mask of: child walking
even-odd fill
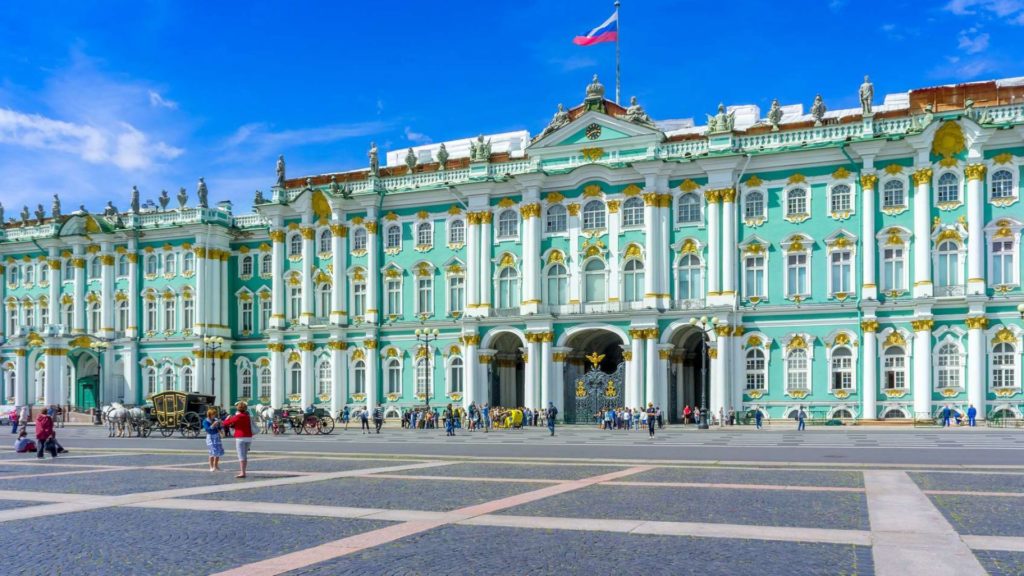
[[[221,434],[223,427],[222,421],[219,419],[217,409],[212,407],[207,409],[207,416],[203,423],[203,427],[206,433],[206,442],[209,452],[209,472],[220,471],[219,465],[220,459],[224,454]]]

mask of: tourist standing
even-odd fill
[[[206,417],[203,422],[203,428],[206,434],[206,443],[209,453],[209,472],[220,471],[219,464],[220,458],[224,455],[224,451],[222,441],[222,422],[218,417],[217,408],[210,407],[207,411]]]
[[[755,426],[758,430],[762,429],[762,425],[763,415],[759,409],[755,408]]]
[[[488,432],[491,427],[491,416],[489,404],[485,402],[482,409],[484,432]]]
[[[686,404],[683,411],[683,421],[684,425],[691,419],[692,415],[692,410],[690,406]]]
[[[247,411],[248,405],[243,401],[236,403],[236,413],[223,421],[222,426],[232,428],[236,444],[236,451],[240,467],[240,472],[235,478],[246,478],[248,454],[250,450],[252,442],[252,425],[250,417]]]
[[[361,429],[361,433],[366,434],[370,433],[369,418],[369,414],[367,406],[364,406],[360,412]]]
[[[57,458],[57,449],[54,437],[55,436],[52,419],[48,414],[46,410],[41,410],[36,419],[35,426],[35,433],[38,444],[37,449],[37,457],[40,459],[44,458],[44,451],[49,450],[53,458]]]
[[[12,434],[18,434],[19,414],[17,407],[13,407],[9,413],[9,419],[12,425]]]
[[[976,421],[977,409],[971,403],[967,411],[968,423],[970,427],[976,427]]]
[[[549,402],[549,405],[546,411],[546,415],[547,425],[551,436],[554,436],[555,432],[556,416],[557,418],[558,411],[553,402]]]
[[[951,411],[949,406],[945,405],[941,411],[942,419],[942,427],[949,427],[950,425]]]
[[[446,434],[446,436],[455,436],[455,413],[451,404],[449,403],[445,409],[444,414],[444,423]]]
[[[656,419],[657,415],[657,411],[652,402],[649,402],[646,412],[647,424],[650,439],[653,438],[655,434]]]
[[[373,417],[376,433],[379,434],[381,429],[384,422],[384,418],[383,409],[378,405],[373,412]]]
[[[805,430],[805,424],[806,414],[804,410],[803,406],[799,406],[797,416],[798,422],[798,426],[797,430],[801,431]]]

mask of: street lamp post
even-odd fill
[[[424,360],[426,363],[426,385],[424,393],[424,399],[427,411],[429,411],[430,387],[431,368],[430,361],[430,343],[436,341],[439,336],[439,331],[436,327],[432,329],[420,328],[415,329],[415,336],[423,351]]]
[[[702,397],[701,419],[698,425],[698,429],[709,429],[707,416],[708,408],[708,393],[707,370],[708,348],[708,337],[715,327],[719,322],[718,317],[709,318],[703,315],[701,318],[691,317],[689,321],[690,325],[701,330],[702,352],[701,377]]]
[[[218,336],[208,336],[203,338],[203,345],[204,355],[209,355],[211,362],[211,389],[214,395],[216,395],[216,378],[215,365],[216,351],[223,347],[224,339]]]
[[[103,386],[103,358],[110,345],[107,341],[94,339],[90,343],[90,348],[96,353],[97,359],[97,373],[96,388],[94,391],[94,401],[96,405],[94,408],[94,424],[102,424],[99,408],[102,404],[101,394],[100,392]],[[70,400],[71,392],[71,383],[69,380],[68,387],[68,397]],[[76,403],[81,400],[76,397]]]
[[[1017,310],[1023,321],[1024,319],[1024,303],[1018,304]]]

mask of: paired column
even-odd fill
[[[378,347],[378,340],[371,338],[366,338],[363,343],[366,350],[366,406],[371,412],[379,405],[379,396],[378,391],[380,359],[376,351]],[[369,276],[374,277],[376,273]]]
[[[114,296],[115,287],[114,280],[114,268],[115,258],[110,244],[106,243],[103,246],[103,251],[99,256],[101,263],[101,321],[97,331],[102,337],[109,338],[114,337],[114,325],[113,318],[115,301]],[[131,297],[137,297],[134,293]]]
[[[142,388],[140,385],[140,376],[138,360],[138,345],[137,341],[128,341],[120,349],[120,353],[122,357],[124,384],[123,397],[130,402],[139,403],[144,400],[144,396]],[[109,358],[113,360],[113,352],[108,350]]]
[[[621,215],[620,211],[621,202],[617,200],[610,200],[606,202],[608,213],[607,225],[608,229],[608,250],[607,265],[608,281],[606,287],[606,295],[608,303],[616,303],[620,301],[623,295],[620,290],[621,284],[620,278],[621,262],[619,256],[621,249],[620,245]],[[651,273],[649,261],[645,265],[647,275]],[[647,261],[650,260],[649,247]]]
[[[664,182],[664,194],[659,194],[659,203],[658,218],[661,229],[661,242],[659,246],[659,257],[656,271],[658,280],[659,292],[659,308],[668,308],[671,300],[671,272],[672,268],[670,244],[671,239],[670,226],[672,219],[672,195],[667,192],[667,177]]]
[[[877,252],[875,232],[876,196],[876,185],[879,178],[874,174],[865,174],[861,176],[862,198],[862,229],[861,233],[862,243],[861,257],[862,261],[862,289],[861,298],[866,299],[877,300],[876,260]],[[867,417],[874,418],[874,411]]]
[[[720,338],[713,345],[709,342],[708,353],[710,362],[708,367],[709,391],[707,407],[710,412],[716,415],[719,413],[719,409],[724,407],[725,401],[724,382],[722,366],[722,362],[719,358],[720,350],[722,342]],[[708,422],[710,423],[712,414],[708,414]]]
[[[481,402],[490,402],[490,385],[489,374],[490,366],[494,360],[494,355],[496,351],[492,349],[478,349],[478,370],[476,375],[477,381],[477,388],[480,393],[478,397],[480,398]]]
[[[475,334],[465,334],[459,339],[464,348],[463,360],[464,358],[464,374],[465,378],[464,385],[463,403],[466,408],[473,403],[480,401],[481,407],[483,403],[480,399],[486,397],[480,395],[478,388],[479,361],[477,356],[477,352],[481,338]]]
[[[15,349],[14,369],[16,374],[14,390],[6,393],[15,397],[15,405],[20,407],[30,403],[35,403],[35,398],[29,399],[27,392],[27,384],[30,380],[29,374],[27,374],[27,351],[24,347]]]
[[[480,283],[480,226],[481,218],[479,212],[467,212],[467,229],[466,248],[467,252],[466,273],[466,292],[465,305],[466,311],[475,310],[480,301],[479,287]]]
[[[734,386],[738,385],[731,376],[731,372],[733,365],[733,348],[732,327],[728,325],[716,326],[717,342],[717,359],[713,364],[713,377],[717,391],[718,400],[714,402],[713,411],[718,416],[720,407],[726,413],[731,409],[736,409],[731,404],[733,400],[730,388],[730,384]]]
[[[915,298],[922,297],[927,298],[932,296],[933,290],[931,275],[931,201],[930,188],[933,172],[931,168],[925,168],[913,173],[913,180],[915,184],[914,203],[914,276],[913,289],[912,293]]]
[[[705,194],[708,230],[707,266],[706,264],[707,277],[706,284],[708,297],[720,296],[721,292],[719,281],[719,264],[722,259],[722,251],[720,245],[720,229],[718,203],[721,198],[720,190],[706,190]],[[726,255],[726,259],[735,259],[738,255],[734,253]]]
[[[61,261],[59,258],[59,252],[57,248],[53,247],[49,249],[49,258],[45,265],[49,266],[50,281],[48,291],[48,310],[49,324],[56,325],[62,324],[64,320],[60,315],[60,302],[62,281],[61,268]],[[0,328],[0,334],[6,332],[7,322]],[[0,275],[3,271],[2,266],[0,266]],[[13,335],[7,334],[8,339]]]
[[[645,329],[630,329],[630,349],[622,353],[627,363],[627,385],[625,402],[632,407],[641,407],[644,402],[643,389],[644,341]]]
[[[482,315],[486,315],[493,304],[491,299],[492,285],[492,225],[493,213],[485,209],[480,215],[480,286],[478,307],[482,310]]]
[[[303,241],[302,245],[301,288],[301,311],[299,321],[302,326],[309,326],[315,314],[314,301],[314,292],[312,272],[314,257],[314,243],[315,229],[311,227],[303,227],[300,231]]]
[[[332,279],[332,298],[330,316],[330,323],[338,325],[343,325],[347,323],[346,298],[346,291],[347,283],[345,266],[347,250],[347,226],[335,222],[330,228],[332,235],[333,266]],[[337,220],[341,219],[342,215],[336,215]]]
[[[378,298],[381,273],[378,250],[378,223],[374,221],[368,221],[364,224],[367,231],[367,265],[368,269],[365,320],[369,324],[375,324],[379,315],[379,305]],[[369,379],[369,364],[377,365],[377,362],[369,362],[367,375],[368,379],[368,389],[370,382],[376,382]],[[376,398],[374,394],[374,407],[376,404]]]
[[[270,326],[274,329],[284,329],[287,325],[284,309],[284,303],[286,297],[284,275],[285,249],[285,240],[286,234],[283,229],[272,229],[269,234],[272,241],[272,300]],[[197,303],[197,309],[201,310],[201,306]]]
[[[526,338],[527,342],[526,351],[524,355],[525,372],[524,377],[524,393],[523,406],[533,409],[538,407],[540,392],[540,369],[543,363],[540,350],[540,346],[543,339],[543,333],[527,333]]]
[[[298,343],[298,347],[300,351],[301,374],[300,381],[300,390],[302,407],[304,408],[319,401],[316,394],[313,381],[316,370],[314,363],[313,352],[315,348],[315,342],[303,340]]]
[[[539,408],[543,409],[547,409],[548,405],[553,402],[557,405],[561,405],[561,399],[554,395],[552,373],[552,356],[553,332],[546,332],[541,334],[540,349],[540,384],[541,394]]]
[[[913,356],[913,386],[915,418],[930,418],[932,409],[932,344],[931,331],[935,322],[931,319],[913,320],[911,324],[914,331]]]
[[[140,332],[138,328],[139,316],[139,276],[137,247],[134,240],[130,240],[126,255],[128,263],[128,321],[125,330],[125,337],[131,339],[137,338]],[[193,296],[198,299],[201,295],[198,286]],[[137,364],[132,364],[131,372],[137,372]],[[195,313],[198,314],[198,300]],[[140,389],[136,382],[135,390]],[[126,367],[126,372],[130,371]]]
[[[645,306],[653,308],[657,306],[659,290],[657,268],[659,262],[658,251],[662,248],[661,227],[657,221],[659,213],[659,196],[656,190],[656,178],[650,175],[647,179],[647,185],[652,191],[643,194],[644,204],[645,241],[646,255],[644,282],[644,296],[643,301]],[[647,395],[649,401],[651,396]]]
[[[967,253],[968,266],[967,283],[967,295],[986,295],[985,263],[984,220],[984,204],[983,181],[986,170],[986,165],[978,163],[968,165],[965,170],[967,181],[967,218],[968,224]],[[976,404],[980,415],[984,416],[984,411]]]
[[[46,338],[46,344],[45,387],[43,393],[47,404],[63,405],[67,403],[67,384],[64,380],[66,372],[65,366],[67,349],[61,347],[62,343],[61,338]]]
[[[521,315],[538,313],[541,302],[540,275],[540,268],[541,206],[539,201],[521,206],[520,211],[522,216],[523,234],[523,253],[522,258],[523,280]]]
[[[868,319],[861,322],[863,345],[863,367],[861,375],[861,385],[862,407],[861,419],[877,419],[878,371],[878,349],[877,334],[879,327],[879,322],[874,319]]]
[[[736,284],[736,270],[738,250],[737,245],[737,215],[735,199],[737,191],[733,188],[724,188],[719,191],[722,202],[722,253],[726,256],[721,259],[722,273],[722,295],[731,297],[735,296],[737,291]]]
[[[70,330],[75,333],[84,333],[86,330],[86,314],[85,287],[86,283],[85,268],[85,261],[82,255],[82,245],[77,245],[73,247],[73,257],[70,264],[74,267],[74,279],[73,283],[74,291],[74,300],[73,304],[74,318],[74,323]]]
[[[566,409],[567,411],[565,391],[565,363],[568,355],[571,351],[571,348],[565,347],[551,347],[551,361],[550,368],[552,385],[550,401],[555,404],[564,420]]]
[[[267,348],[270,352],[271,385],[270,404],[275,408],[279,408],[284,404],[285,362],[284,354],[285,346],[282,342],[276,342],[272,341],[267,344]]]
[[[649,328],[644,330],[646,349],[645,365],[646,373],[646,402],[652,402],[657,403],[659,390],[662,386],[659,386],[661,380],[659,377],[659,364],[657,348],[658,328]]]
[[[343,340],[337,339],[331,339],[327,345],[330,351],[332,375],[331,376],[331,414],[337,414],[347,402],[348,394],[347,384],[348,380],[347,375],[348,370],[347,363],[347,355],[345,352],[347,345]]]
[[[576,312],[580,310],[582,277],[581,254],[579,247],[580,225],[580,205],[574,202],[567,205],[568,220],[567,225],[569,240],[569,259],[567,263],[569,275],[569,304],[575,307]]]
[[[985,343],[985,330],[988,326],[988,319],[983,315],[967,317],[966,324],[968,329],[967,352],[967,394],[968,402],[976,408],[979,418],[984,419],[986,415],[986,385],[987,375],[985,363],[986,358]]]

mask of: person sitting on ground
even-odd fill
[[[50,451],[52,458],[57,458],[57,445],[55,441],[55,435],[52,418],[48,415],[47,411],[43,410],[38,415],[35,423],[37,446],[37,457],[40,459],[44,458],[44,451]]]
[[[15,453],[27,453],[36,451],[36,444],[31,439],[27,437],[27,431],[23,428],[20,432],[18,437],[14,444]]]

